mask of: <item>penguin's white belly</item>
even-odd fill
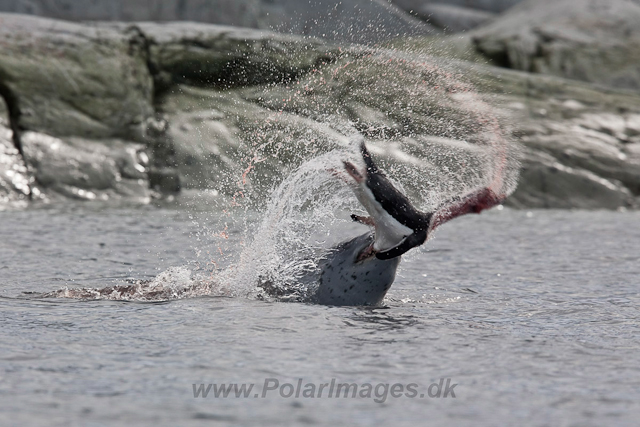
[[[373,219],[375,224],[375,236],[374,249],[377,251],[385,251],[396,246],[406,237],[412,234],[413,230],[399,222],[388,213],[375,199],[374,195],[364,182],[357,187],[355,192],[358,199]]]

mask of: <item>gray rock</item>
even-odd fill
[[[26,132],[20,137],[29,152],[29,166],[39,189],[48,189],[74,197],[88,199],[127,195],[145,200],[150,194],[142,188],[149,185],[171,192],[179,188],[179,176],[173,184],[165,172],[178,161],[183,165],[192,165],[194,156],[187,148],[187,142],[177,145],[184,149],[172,152],[174,146],[163,143],[169,125],[155,119],[154,96],[180,82],[212,86],[264,84],[286,81],[337,57],[338,50],[317,40],[247,29],[186,23],[162,24],[143,23],[136,25],[114,24],[94,24],[84,25],[24,16],[4,14],[0,18],[4,24],[0,29],[7,36],[0,48],[0,94],[9,99],[16,114],[11,124]],[[140,163],[132,163],[130,153],[151,155],[151,183],[145,172],[139,172]],[[8,112],[3,101],[3,123],[9,125]],[[114,146],[114,138],[122,139],[117,149],[105,149]],[[142,143],[149,147],[147,154],[140,146],[127,141]],[[16,168],[20,160],[12,155],[11,162]],[[181,123],[178,119],[172,130],[180,129]],[[15,192],[16,188],[4,186],[7,192]]]
[[[328,151],[348,142],[345,136],[328,125],[287,111],[276,111],[259,104],[266,101],[266,97],[290,97],[293,91],[279,86],[267,91],[262,87],[247,89],[243,88],[221,91],[182,85],[166,93],[159,100],[159,107],[166,115],[169,126],[164,143],[173,154],[176,167],[179,172],[181,185],[185,188],[213,189],[218,192],[231,195],[243,189],[250,189],[259,194],[258,188],[263,188],[262,194],[267,195],[275,180],[281,179],[283,174],[300,164],[309,156]],[[313,151],[308,150],[309,140],[314,138]],[[270,155],[277,152],[277,157]]]
[[[590,171],[600,177],[621,182],[624,186],[636,194],[640,194],[640,162],[632,161],[625,153],[621,141],[605,133],[585,128],[576,123],[584,123],[584,118],[574,121],[559,123],[546,123],[547,134],[537,134],[523,137],[523,142],[528,146],[553,155],[565,165]]]
[[[110,29],[20,15],[1,14],[0,19],[0,81],[12,98],[5,101],[15,103],[17,126],[22,129],[45,132],[55,136],[80,135],[92,138],[121,137],[141,141],[142,125],[147,117],[153,113],[152,100],[152,80],[147,68],[141,45],[137,45],[130,37]]]
[[[164,193],[178,193],[181,189],[180,175],[175,168],[169,168],[157,169],[157,168],[149,171],[149,179],[150,187],[155,190]]]
[[[483,90],[495,94],[494,105],[502,105],[503,113],[512,124],[512,131],[528,148],[518,189],[514,196],[523,206],[554,207],[626,207],[637,205],[637,197],[640,193],[640,163],[629,149],[632,139],[628,135],[634,132],[635,117],[640,109],[639,96],[632,93],[615,92],[596,86],[559,78],[505,70],[495,76],[496,68],[476,65],[475,79]],[[543,193],[553,194],[555,182],[561,182],[566,196],[546,197]],[[551,178],[543,178],[552,173]]]
[[[640,140],[638,140],[638,142],[631,143],[625,146],[625,153],[633,160],[640,162]]]
[[[0,122],[0,211],[9,206],[26,202],[30,191],[30,180],[24,162],[18,151],[15,147],[12,138],[12,131]]]
[[[428,208],[439,202],[438,197],[486,183],[491,165],[491,141],[497,130],[490,111],[480,108],[481,100],[472,93],[466,93],[465,85],[454,78],[451,66],[427,56],[414,58],[384,51],[375,53],[347,52],[344,57],[287,85],[235,89],[223,91],[182,86],[162,96],[158,107],[167,114],[169,143],[185,187],[210,188],[231,195],[241,191],[255,198],[268,194],[273,185],[304,162],[334,150],[344,150],[354,133],[364,135],[370,147],[383,161],[387,170],[393,170],[400,184],[420,207]],[[504,186],[508,192],[514,185],[517,162],[509,161]],[[506,146],[510,160],[514,154]]]
[[[447,32],[460,32],[472,29],[488,22],[496,16],[495,13],[444,4],[434,3],[428,3],[414,10],[414,14],[419,17],[426,20],[433,25],[443,29]]]
[[[514,69],[554,75],[612,86],[617,88],[640,89],[640,16],[640,4],[627,0],[526,0],[508,11],[497,20],[482,28],[474,30],[474,39],[478,50],[499,64]]]
[[[627,121],[625,117],[619,114],[607,113],[596,114],[590,113],[581,116],[580,120],[576,120],[578,125],[583,128],[592,130],[609,135],[615,138],[611,143],[612,144],[617,143],[616,139],[624,142],[627,138]]]
[[[409,11],[418,11],[425,5],[438,4],[478,10],[496,13],[500,13],[508,9],[522,1],[523,0],[393,0],[394,3],[404,10]]]
[[[192,21],[273,30],[289,33],[319,37],[342,42],[376,42],[401,35],[429,34],[435,32],[432,27],[406,14],[384,0],[344,0],[340,2],[325,0],[306,2],[295,0],[123,0],[2,0],[0,4],[0,11],[26,13],[67,20],[138,21]]]
[[[600,208],[613,209],[630,206],[634,203],[632,194],[623,186],[613,181],[608,180],[588,171],[565,166],[553,157],[533,150],[528,150],[522,165],[520,183],[516,191],[507,201],[508,205],[520,208],[563,208],[596,209]]]
[[[10,128],[9,112],[2,96],[0,96],[0,211],[9,206],[24,204],[28,198],[31,192],[30,186],[31,182],[24,160],[16,146],[13,136],[13,132]]]
[[[148,61],[156,81],[156,90],[178,83],[223,87],[229,86],[277,83],[295,78],[324,62],[333,61],[339,54],[338,47],[329,45],[321,40],[241,28],[193,23],[178,22],[165,24],[139,23],[133,25],[115,24],[107,26],[129,33],[137,33],[144,38],[148,51]]]
[[[640,96],[630,91],[615,91],[591,84],[555,77],[497,68],[485,65],[458,62],[459,72],[472,81],[477,89],[490,95],[490,103],[501,110],[501,114],[511,125],[513,135],[521,139],[529,147],[518,189],[514,196],[525,206],[529,203],[535,206],[560,207],[571,206],[575,197],[576,206],[588,206],[581,200],[585,187],[578,184],[586,179],[590,182],[596,179],[609,184],[596,186],[609,193],[614,192],[620,193],[603,205],[612,206],[619,202],[617,207],[626,207],[638,203],[638,158],[632,152],[635,139],[638,112],[640,112]],[[575,182],[574,197],[541,197],[543,187],[529,185],[528,181],[535,178],[545,171],[554,171],[554,176],[560,171],[565,175],[581,175],[564,181],[564,185],[567,189],[570,182]],[[396,44],[416,56],[422,51],[432,51],[439,55],[451,56],[451,52],[463,52],[466,37],[442,37],[427,44],[421,39],[407,41],[406,45]],[[478,60],[471,55],[467,56],[458,53],[454,56]],[[557,165],[544,161],[549,155]],[[452,50],[447,47],[448,43],[455,43]],[[596,197],[590,206],[598,206]],[[530,157],[532,153],[543,157]],[[535,166],[536,158],[540,164]],[[532,175],[529,171],[537,171]]]
[[[6,104],[2,95],[0,95],[0,125],[7,127],[9,126],[9,113]]]
[[[149,200],[150,193],[145,166],[141,165],[138,150],[144,150],[143,146],[124,142],[120,140],[103,140],[99,141],[69,137],[63,139],[32,131],[22,134],[26,160],[30,170],[34,172],[36,181],[39,186],[52,190],[66,197],[84,200],[106,200],[124,197],[137,199],[144,202]]]
[[[51,197],[70,197],[89,200],[131,198],[147,202],[154,189],[170,193],[183,188],[199,188],[258,201],[283,177],[309,159],[348,147],[354,135],[362,135],[391,177],[423,210],[437,205],[441,198],[495,181],[495,168],[505,166],[504,192],[516,187],[518,147],[500,144],[514,135],[527,145],[522,182],[511,203],[518,206],[608,208],[632,206],[640,192],[638,152],[640,105],[637,94],[619,92],[559,77],[515,71],[434,56],[430,46],[409,40],[402,49],[389,50],[352,47],[340,49],[317,40],[253,30],[190,24],[73,24],[16,16],[16,21],[0,28],[7,36],[0,45],[0,88],[12,111],[20,112],[5,123],[0,141],[0,196],[5,202],[26,197],[19,183],[35,177],[34,189]],[[29,171],[18,156],[6,123],[19,129]],[[53,85],[44,69],[61,79]],[[471,37],[458,39],[471,47]],[[12,184],[5,178],[10,175],[19,179]],[[499,116],[504,116],[511,125],[505,127]]]
[[[631,114],[626,116],[625,117],[625,132],[628,137],[632,138],[640,136],[640,114]]]

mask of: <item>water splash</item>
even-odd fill
[[[215,97],[231,96],[234,102],[217,103],[221,116],[249,114],[249,118],[238,127],[233,148],[224,150],[233,169],[225,172],[224,185],[230,189],[228,197],[221,197],[210,207],[225,218],[225,228],[215,231],[223,239],[228,227],[245,230],[239,246],[211,262],[231,266],[213,271],[214,280],[184,275],[176,283],[170,269],[151,282],[77,292],[79,296],[120,299],[179,298],[223,291],[226,296],[263,297],[265,288],[278,297],[298,300],[305,299],[315,284],[303,280],[316,269],[319,256],[332,245],[357,232],[349,223],[349,213],[363,213],[350,189],[339,177],[343,159],[360,163],[356,142],[364,138],[376,161],[394,183],[422,211],[431,211],[445,200],[481,188],[490,188],[497,194],[509,195],[515,188],[518,174],[518,147],[507,138],[504,123],[453,63],[424,54],[410,54],[388,50],[353,49],[340,61],[317,69],[305,77],[288,84],[228,91]],[[68,289],[56,296],[76,295]]]
[[[43,294],[42,298],[64,298],[88,300],[150,301],[162,301],[205,296],[229,296],[231,292],[212,279],[200,276],[194,276],[191,270],[184,267],[175,267],[167,269],[152,280],[146,281],[136,280],[129,283],[110,286],[102,288],[66,288]]]

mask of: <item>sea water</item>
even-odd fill
[[[213,265],[223,252],[238,255],[247,247],[245,230],[227,226],[224,249],[216,233],[226,228],[221,213],[175,206],[106,208],[72,203],[62,207],[0,212],[0,425],[201,425],[213,423],[235,425],[636,425],[640,412],[640,309],[640,212],[495,210],[449,222],[425,246],[406,254],[383,308],[335,307],[264,300],[249,282],[239,291],[214,285],[213,276],[230,265]],[[165,299],[77,299],[44,297],[64,289],[116,287],[157,280],[173,290]],[[253,388],[247,397],[214,392],[231,384]],[[355,224],[342,227],[337,240],[361,233],[364,227]],[[336,395],[335,386],[347,383],[359,387],[355,397],[349,392]],[[312,397],[301,394],[313,386],[317,389]]]

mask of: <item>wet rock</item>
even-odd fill
[[[91,138],[121,137],[134,140],[142,140],[142,124],[153,111],[152,102],[152,81],[140,46],[127,36],[116,31],[91,25],[84,25],[27,16],[2,14],[0,20],[0,82],[10,96],[9,102],[14,103],[16,125],[21,129],[43,132],[57,136],[76,135]]]
[[[0,122],[0,210],[3,210],[4,207],[26,202],[30,193],[30,182],[26,167],[20,154],[14,145],[12,131]]]
[[[631,91],[614,91],[597,85],[545,75],[498,68],[477,63],[459,62],[458,66],[461,73],[472,82],[478,90],[489,95],[489,102],[498,109],[510,124],[513,135],[521,140],[528,148],[529,152],[543,157],[526,156],[525,167],[515,197],[525,206],[529,202],[536,206],[559,207],[571,206],[575,198],[575,206],[598,206],[599,196],[589,203],[583,201],[585,187],[579,183],[588,178],[588,182],[607,182],[606,186],[596,185],[604,191],[619,193],[615,198],[610,198],[602,206],[628,206],[638,202],[639,191],[638,184],[639,177],[638,158],[630,147],[636,142],[636,122],[640,107],[640,96]],[[527,184],[530,179],[540,181],[536,176],[548,170],[561,171],[563,176],[572,176],[572,180],[564,180],[562,185],[567,189],[574,183],[573,196],[542,198],[543,188],[553,193],[553,187]],[[460,41],[465,42],[465,37],[445,37],[430,45],[421,40],[411,40],[400,47],[407,50],[413,55],[418,55],[422,49],[434,52],[439,55],[450,56],[446,44],[455,42],[454,51],[461,51]],[[562,168],[545,164],[545,156],[549,156]],[[576,171],[581,175],[579,179],[574,177]],[[479,63],[477,58],[467,57]],[[540,167],[534,167],[537,159]],[[552,184],[556,180],[546,180]]]
[[[631,114],[625,116],[625,132],[628,137],[632,138],[640,136],[640,114]]]
[[[627,119],[623,116],[610,113],[604,113],[602,114],[586,114],[576,121],[581,127],[610,135],[616,139],[622,141],[627,141]],[[616,140],[611,143],[617,142]]]
[[[352,135],[364,135],[372,150],[384,159],[386,168],[397,173],[403,187],[424,206],[438,202],[433,199],[440,190],[461,191],[486,179],[486,171],[475,167],[490,156],[488,146],[492,132],[500,132],[491,123],[491,115],[465,85],[455,78],[449,65],[431,65],[433,57],[413,58],[397,57],[390,51],[367,53],[347,52],[344,57],[289,84],[220,91],[182,86],[160,98],[160,108],[167,116],[170,126],[168,134],[186,187],[212,188],[230,195],[250,189],[253,195],[268,194],[273,185],[305,161],[332,151],[350,147]],[[469,174],[461,173],[456,161],[462,158],[469,158],[464,167]],[[509,170],[505,184],[512,185],[515,171]]]
[[[9,100],[14,113],[10,125],[25,132],[20,136],[30,147],[30,172],[41,188],[83,199],[129,196],[139,199],[148,199],[148,191],[141,190],[145,185],[172,192],[180,188],[180,175],[175,168],[177,162],[184,166],[183,177],[196,176],[188,171],[190,167],[209,172],[215,152],[188,139],[179,139],[192,120],[177,118],[169,136],[170,123],[158,116],[153,99],[180,82],[217,87],[264,84],[286,81],[336,58],[339,50],[318,40],[247,29],[179,23],[171,24],[78,24],[17,15],[0,15],[0,33],[7,36],[0,45],[0,95]],[[222,137],[229,134],[224,124],[200,119],[208,124],[209,136]],[[154,168],[153,183],[148,180],[147,163]],[[11,168],[19,167],[20,159],[13,156]],[[218,179],[224,170],[213,167]],[[166,143],[167,138],[175,138],[178,144]],[[233,146],[228,137],[222,147]],[[115,148],[113,140],[120,141]]]
[[[222,91],[180,85],[172,92],[163,95],[159,100],[160,107],[167,117],[170,124],[165,144],[171,151],[184,188],[210,188],[230,195],[247,188],[263,187],[265,196],[275,179],[279,179],[309,156],[332,150],[340,142],[346,143],[346,137],[326,124],[284,111],[274,111],[259,104],[270,93],[262,87],[244,88]],[[292,90],[279,86],[272,88],[274,97],[290,96]]]
[[[9,125],[9,112],[3,97],[0,94],[0,125],[6,127],[10,126]]]
[[[640,4],[629,0],[527,0],[507,11],[497,20],[482,28],[474,30],[474,39],[478,50],[497,63],[510,68],[559,76],[607,85],[618,88],[640,89],[640,69],[637,65],[640,61]]]
[[[142,150],[143,146],[116,140],[91,140],[74,137],[58,138],[36,132],[29,131],[21,135],[29,170],[33,173],[38,186],[51,190],[66,197],[83,200],[106,200],[123,197],[134,198],[144,201],[150,197],[145,167],[139,163],[136,150]]]
[[[638,162],[640,162],[640,140],[637,142],[631,143],[625,146],[625,151],[629,158]]]
[[[489,74],[485,74],[485,84],[477,83],[487,92],[497,94],[493,105],[501,106],[505,115],[511,117],[512,131],[528,148],[518,189],[514,196],[523,206],[529,203],[541,207],[604,207],[611,208],[637,205],[637,198],[640,193],[640,164],[628,148],[632,143],[633,124],[640,107],[640,97],[630,92],[617,92],[604,89],[598,86],[553,77],[520,72],[506,71],[493,81]],[[475,78],[482,82],[481,75],[495,69],[489,67],[477,66]],[[543,192],[548,192],[550,197],[544,197]]]
[[[235,89],[222,92],[184,86],[162,98],[160,105],[167,112],[173,149],[180,159],[178,167],[186,187],[211,188],[232,194],[243,185],[264,188],[265,194],[278,174],[285,174],[304,160],[304,156],[315,155],[348,144],[350,132],[365,135],[371,148],[395,174],[405,175],[401,182],[407,193],[419,200],[425,193],[434,194],[478,180],[478,176],[466,175],[461,171],[482,173],[481,159],[487,159],[473,144],[451,145],[456,141],[467,140],[473,143],[474,125],[465,119],[465,110],[456,102],[447,103],[447,96],[416,90],[414,62],[402,63],[408,58],[416,59],[421,53],[413,52],[406,57],[391,51],[385,60],[360,55],[342,59],[289,85]],[[473,82],[512,122],[512,132],[527,145],[526,167],[513,203],[519,206],[553,207],[614,208],[632,206],[638,193],[639,165],[628,149],[639,104],[635,95],[608,91],[588,84],[547,76],[497,69],[493,67],[430,59],[425,55],[424,63],[439,63],[431,72],[442,76],[454,70]],[[431,184],[424,187],[424,176],[432,176]],[[468,167],[460,171],[461,158]],[[376,96],[371,96],[370,87],[376,87]],[[442,85],[441,77],[431,77]],[[272,158],[269,153],[278,153],[278,158]]]
[[[397,135],[401,133],[401,126],[384,112],[372,107],[359,102],[347,102],[346,106],[347,112],[350,118],[354,123],[357,129],[363,134],[369,137],[384,137],[393,135]]]
[[[31,180],[27,171],[26,165],[22,156],[16,145],[13,132],[10,128],[9,112],[4,99],[0,95],[0,210],[12,205],[18,205],[25,204],[31,194]]]

